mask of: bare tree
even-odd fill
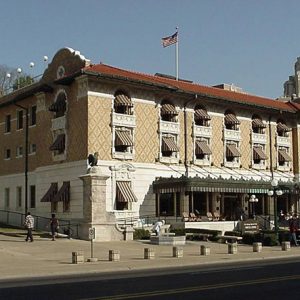
[[[0,65],[0,96],[6,94],[12,90],[13,84],[17,79],[18,75],[17,70],[16,70],[5,65]]]

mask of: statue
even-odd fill
[[[95,154],[89,154],[88,156],[87,163],[88,173],[92,167],[97,166],[98,158],[98,154],[99,156],[98,152],[93,153]]]

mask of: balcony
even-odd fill
[[[129,127],[136,127],[136,119],[135,115],[121,114],[117,113],[113,113],[112,116],[112,126]]]
[[[51,126],[52,131],[60,130],[61,129],[65,129],[66,127],[66,116],[61,116],[63,117],[60,117],[52,119],[52,128]]]
[[[241,139],[241,134],[240,130],[233,130],[224,128],[223,135],[224,133],[224,140],[240,141]]]
[[[290,141],[290,137],[286,137],[278,136],[276,138],[276,142],[277,146],[282,146],[290,148],[291,144]]]
[[[159,125],[159,129],[160,133],[168,133],[179,134],[180,130],[180,123],[174,122],[164,121],[160,120]]]
[[[194,136],[203,137],[211,138],[212,134],[212,127],[210,127],[194,125]]]
[[[252,132],[251,139],[252,137],[252,144],[267,144],[267,136],[266,134],[256,133]]]

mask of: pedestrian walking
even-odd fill
[[[25,240],[26,242],[30,239],[31,242],[33,242],[33,238],[32,231],[34,227],[34,219],[30,212],[27,212],[26,218],[25,218],[24,222],[24,226],[27,230],[27,235]]]
[[[297,214],[293,214],[292,218],[289,221],[290,237],[291,241],[293,241],[296,247],[297,246],[298,246],[297,238],[296,234],[299,229],[299,220],[297,216]]]
[[[57,232],[58,232],[59,226],[59,222],[54,213],[53,215],[52,213],[50,221],[50,227],[51,231],[52,241],[55,241],[55,237]]]

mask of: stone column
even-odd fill
[[[79,177],[83,182],[83,215],[84,221],[82,225],[81,223],[79,234],[80,238],[88,240],[89,235],[87,230],[92,227],[95,228],[95,241],[105,241],[122,240],[124,239],[123,234],[120,230],[117,229],[116,222],[114,214],[106,211],[106,182],[109,176],[105,176],[98,173],[97,167],[92,167],[89,173]]]

